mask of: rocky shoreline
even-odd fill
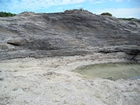
[[[46,105],[115,105],[139,105],[140,101],[140,78],[129,80],[120,79],[115,81],[107,79],[96,78],[94,79],[88,79],[82,75],[81,75],[72,71],[78,67],[89,65],[105,63],[114,63],[119,62],[136,63],[140,63],[140,20],[133,20],[129,21],[118,19],[114,17],[97,15],[90,13],[86,12],[62,13],[54,13],[50,14],[42,13],[38,14],[34,13],[30,13],[26,12],[13,17],[4,18],[0,18],[0,95],[0,104],[3,105]]]

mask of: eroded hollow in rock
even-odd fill
[[[140,64],[124,63],[112,63],[108,64],[104,64],[92,65],[80,67],[73,71],[76,72],[77,72],[87,77],[92,78],[100,78],[113,80],[124,79],[140,79]]]

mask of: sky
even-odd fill
[[[41,13],[39,12],[46,13],[63,12],[63,11],[71,9],[79,9],[81,8],[89,11],[95,14],[100,14],[106,12],[107,12],[111,13],[114,17],[121,18],[136,18],[140,19],[140,0],[0,0],[0,11],[15,13],[17,14],[25,11],[32,12]]]

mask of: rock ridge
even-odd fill
[[[28,13],[23,13],[13,17],[4,18],[4,17],[0,18],[0,60],[4,60],[18,58],[34,57],[37,58],[51,56],[61,56],[82,55],[98,53],[109,53],[122,52],[131,58],[136,58],[138,62],[140,59],[140,20],[130,20],[132,21],[118,19],[114,17],[97,15],[89,13],[80,12],[76,12],[70,13],[72,12],[58,13],[30,13],[26,12]]]

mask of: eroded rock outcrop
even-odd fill
[[[23,13],[13,17],[4,18],[0,18],[0,60],[16,58],[33,57],[37,57],[54,56],[81,55],[98,53],[102,53],[104,54],[109,53],[113,53],[122,52],[126,54],[125,58],[129,58],[129,60],[137,59],[135,60],[139,62],[140,48],[140,20],[130,20],[132,21],[121,20],[114,17],[106,16],[102,16],[89,13],[80,12],[72,13],[67,12],[65,13],[53,13],[49,14],[43,13],[38,14],[32,13]]]
[[[112,74],[107,78],[97,78],[91,79],[79,74],[72,71],[79,67],[83,66],[92,65],[103,63],[107,63],[128,62],[132,61],[139,62],[140,60],[140,20],[124,21],[113,17],[105,16],[100,16],[90,13],[86,11],[69,11],[64,13],[44,14],[26,13],[22,13],[14,17],[4,18],[0,18],[0,87],[0,105],[21,105],[25,104],[30,105],[59,105],[57,104],[64,105],[64,104],[71,105],[139,105],[140,101],[140,84],[139,73],[134,70],[131,71],[137,73],[137,76],[129,79],[124,79],[112,80]],[[126,75],[128,74],[122,71],[121,74]],[[77,55],[75,56],[69,56],[71,55]],[[54,56],[52,57],[46,57],[48,56]],[[136,65],[136,69],[138,69]]]

